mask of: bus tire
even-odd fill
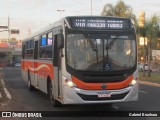
[[[31,78],[29,72],[28,73],[28,87],[29,91],[33,91],[35,89],[34,86],[31,85]]]
[[[49,85],[48,93],[50,101],[53,107],[61,107],[62,105],[59,101],[54,98],[54,94],[53,87],[51,82],[50,80]]]

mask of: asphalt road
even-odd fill
[[[52,107],[49,100],[47,95],[39,91],[35,91],[31,92],[27,89],[27,84],[22,80],[20,70],[18,67],[7,67],[9,68],[5,68],[2,70],[0,72],[2,74],[1,77],[4,81],[7,88],[11,96],[11,99],[5,99],[1,104],[0,111],[4,111],[2,110],[9,111],[87,111],[85,112],[94,111],[103,111],[104,113],[108,111],[156,111],[160,111],[160,87],[156,87],[147,85],[144,85],[140,84],[139,89],[139,101],[135,102],[123,103],[118,103],[114,104],[110,107],[104,104],[102,105],[67,105],[60,108],[56,108]],[[121,117],[117,119],[120,120],[129,120],[127,119],[134,120],[159,120],[160,118],[154,117],[141,117],[123,118]],[[61,119],[75,119],[75,118],[71,117],[57,117],[56,120]],[[106,118],[102,117],[95,117],[97,116],[91,118],[94,120],[98,119],[100,120],[104,119],[106,120]],[[77,117],[76,116],[76,120],[83,119],[91,119],[88,117],[84,118],[80,117]],[[109,118],[116,120],[117,118],[118,117],[114,118]]]

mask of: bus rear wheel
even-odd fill
[[[61,107],[62,105],[59,101],[54,98],[54,94],[53,87],[50,81],[49,88],[49,93],[48,91],[49,95],[50,101],[53,107]]]

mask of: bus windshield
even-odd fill
[[[70,67],[76,70],[91,71],[109,71],[126,70],[131,68],[135,66],[136,62],[136,40],[134,35],[127,35],[105,34],[104,33],[100,34],[83,33],[81,34],[68,34],[67,37],[67,47],[66,45],[67,52],[66,56],[67,64]]]

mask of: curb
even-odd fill
[[[143,81],[139,81],[140,84],[143,84],[152,86],[156,87],[160,87],[160,84],[156,83],[147,82]]]

